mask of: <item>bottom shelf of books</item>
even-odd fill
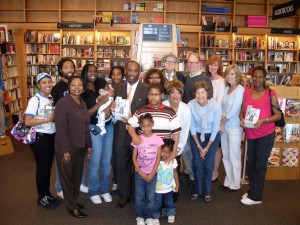
[[[271,89],[275,90],[278,98],[279,104],[281,108],[285,115],[285,120],[286,124],[284,128],[276,127],[275,134],[275,142],[268,161],[268,166],[266,178],[268,180],[291,180],[300,179],[299,157],[300,145],[300,124],[300,91],[299,87],[289,86],[272,86]]]

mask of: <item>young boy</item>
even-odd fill
[[[139,128],[139,117],[147,113],[148,113],[152,116],[154,121],[153,132],[154,133],[163,139],[171,138],[175,141],[172,153],[166,161],[171,161],[176,158],[177,153],[177,149],[179,138],[179,133],[181,130],[180,124],[177,116],[174,110],[171,108],[162,104],[162,99],[164,95],[164,87],[158,84],[151,84],[148,91],[148,96],[149,104],[140,108],[140,109],[136,111],[132,117],[128,121],[128,125],[127,129],[132,138],[132,143],[136,144],[140,144],[142,141],[138,134],[136,133],[135,128]],[[139,129],[138,132],[140,134],[143,132]]]
[[[176,167],[178,166],[176,158],[172,163],[166,164],[165,161],[169,156],[173,150],[174,142],[172,139],[165,139],[161,149],[161,160],[157,172],[157,178],[156,189],[155,200],[154,219],[153,221],[154,225],[159,225],[160,210],[163,204],[166,210],[166,214],[168,217],[168,223],[174,223],[175,219],[175,212],[176,214],[175,208],[174,197],[173,199],[174,192],[178,194],[179,186],[179,180],[177,171]]]

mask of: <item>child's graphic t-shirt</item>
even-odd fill
[[[157,151],[158,147],[162,146],[164,142],[161,138],[154,134],[152,136],[148,137],[141,135],[140,136],[142,140],[142,143],[138,145],[134,145],[132,142],[132,146],[136,147],[138,151],[137,156],[137,161],[140,168],[143,173],[150,174],[152,171],[156,161],[157,155]]]
[[[167,164],[163,161],[160,161],[160,163],[158,167],[157,178],[156,189],[156,193],[167,193],[173,190],[175,190],[176,186],[173,171],[178,165],[177,161],[178,160],[174,159],[173,163]]]

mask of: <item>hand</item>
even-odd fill
[[[220,125],[220,131],[222,135],[225,131],[225,126],[224,125]]]
[[[245,119],[241,119],[240,124],[242,128],[245,128]]]
[[[142,143],[142,140],[140,136],[136,135],[132,138],[132,142],[134,145],[138,145]]]
[[[55,117],[55,113],[53,113],[55,112],[51,113],[47,119],[47,122],[53,122]]]
[[[261,119],[257,121],[254,126],[255,126],[256,129],[262,127],[260,126],[264,123],[264,119]]]
[[[168,158],[166,158],[165,163],[168,164],[172,163],[173,162],[175,158],[174,154],[170,154]]]
[[[176,193],[180,192],[179,191],[179,186],[176,186],[175,190],[173,191]]]
[[[146,174],[146,178],[145,181],[148,182],[149,182],[153,179],[154,175],[155,174],[148,174],[147,176]]]
[[[99,95],[97,98],[98,104],[100,104],[100,106],[107,102],[109,100],[109,96],[107,95]]]
[[[92,148],[88,148],[87,157],[89,160],[92,155]]]
[[[65,163],[69,163],[71,158],[71,153],[69,152],[65,152],[64,155],[63,162]]]
[[[199,151],[199,153],[202,159],[205,159],[206,151],[207,153],[206,148],[202,148],[199,144],[197,147]]]

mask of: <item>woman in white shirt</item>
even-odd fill
[[[37,74],[37,85],[39,89],[38,93],[33,96],[29,101],[25,114],[25,126],[34,126],[36,131],[36,141],[30,145],[34,155],[36,163],[36,182],[38,194],[39,195],[37,203],[40,206],[49,209],[57,208],[55,207],[59,204],[58,200],[53,197],[50,192],[50,185],[51,169],[55,151],[54,148],[54,140],[56,131],[54,122],[54,115],[53,100],[51,94],[50,95],[53,85],[52,80],[49,74],[45,73]]]
[[[240,124],[240,120],[239,116],[243,99],[244,88],[241,84],[242,82],[241,73],[236,65],[230,65],[225,69],[227,87],[225,89],[224,96],[222,102],[222,109],[221,130],[224,132],[221,136],[221,141],[223,157],[223,162],[226,174],[224,184],[220,186],[220,190],[224,190],[226,192],[231,193],[240,189],[241,161],[241,142],[243,130]]]
[[[174,80],[169,82],[167,86],[168,100],[164,101],[163,104],[172,108],[176,112],[181,128],[181,130],[179,138],[177,156],[178,167],[178,172],[180,172],[180,156],[183,152],[188,138],[190,125],[191,121],[191,114],[190,109],[188,105],[182,102],[182,98],[184,87],[183,83],[178,80]]]
[[[212,82],[213,90],[213,98],[217,103],[217,104],[221,105],[225,87],[225,81],[223,77],[223,67],[222,60],[219,56],[215,55],[212,55],[208,60],[206,63],[206,71],[209,75],[210,73],[210,78]],[[218,179],[219,175],[219,168],[221,161],[222,157],[221,146],[219,146],[218,150],[215,157],[215,163],[212,182],[216,181]]]

